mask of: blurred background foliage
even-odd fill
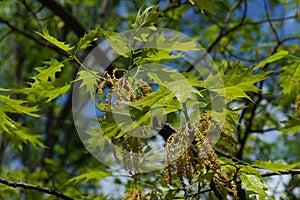
[[[264,93],[249,93],[253,101],[245,99],[232,102],[232,107],[238,108],[239,118],[235,123],[240,150],[233,156],[250,163],[258,159],[277,161],[288,163],[300,161],[299,134],[297,124],[300,114],[295,109],[299,106],[300,78],[299,64],[300,48],[300,1],[278,0],[229,0],[211,1],[216,8],[208,9],[194,5],[198,1],[136,0],[125,1],[119,0],[1,0],[0,8],[0,86],[18,91],[33,82],[32,77],[38,73],[33,68],[44,66],[43,62],[54,58],[62,61],[69,56],[40,37],[36,32],[42,32],[42,28],[48,28],[50,34],[59,40],[75,45],[83,35],[98,26],[106,30],[121,32],[129,29],[140,9],[159,4],[158,10],[164,13],[164,18],[157,26],[185,33],[200,43],[208,52],[218,67],[229,70],[237,66],[250,67],[280,50],[285,50],[295,57],[279,61],[265,66],[265,70],[273,70],[272,74],[264,81],[257,83],[257,87],[264,90]],[[10,113],[11,118],[27,127],[33,135],[39,135],[43,145],[22,144],[18,146],[11,135],[4,133],[0,134],[0,177],[13,181],[19,181],[53,188],[75,199],[119,199],[125,196],[125,190],[132,187],[132,179],[114,178],[88,181],[83,184],[66,183],[72,178],[90,169],[106,169],[103,165],[87,152],[79,138],[75,129],[72,117],[72,98],[71,91],[46,104],[41,99],[37,113],[41,118]],[[270,195],[288,199],[300,199],[300,175],[287,175],[282,178],[270,178],[269,184],[275,187],[270,190]],[[0,199],[54,199],[57,198],[31,190],[16,189],[0,184]],[[147,192],[161,187],[161,172],[141,175]],[[72,82],[79,67],[75,62],[66,64],[63,71],[56,76],[64,83]],[[22,99],[24,94],[17,92],[12,95],[12,99]],[[89,50],[80,52],[79,57],[82,61]],[[98,41],[102,41],[106,38],[101,35]],[[1,94],[6,94],[4,89],[0,89]],[[168,192],[174,191],[170,186]]]

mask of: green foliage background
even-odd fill
[[[139,199],[139,195],[153,199],[225,199],[229,198],[244,199],[263,199],[268,198],[299,199],[300,173],[299,169],[300,91],[300,1],[278,0],[266,1],[246,0],[233,1],[227,0],[218,1],[208,0],[171,1],[163,0],[134,1],[106,0],[67,0],[63,1],[43,0],[1,0],[0,5],[0,138],[0,199],[56,199],[60,195],[46,195],[38,186],[55,189],[62,194],[61,198],[86,199]],[[150,27],[162,27],[182,32],[190,36],[202,45],[211,56],[222,75],[226,93],[226,123],[232,130],[233,137],[237,140],[237,150],[226,152],[217,150],[218,160],[222,167],[216,171],[207,170],[202,177],[195,172],[191,189],[187,191],[176,177],[172,184],[166,182],[161,171],[141,175],[137,178],[129,174],[117,175],[90,155],[85,148],[77,135],[72,117],[72,98],[71,89],[81,62],[96,44],[116,33],[133,28]],[[179,71],[187,77],[197,93],[205,94],[205,82],[196,80],[197,74],[186,65],[181,63]],[[153,52],[149,50],[140,52],[135,59],[135,65],[147,61],[172,60],[164,51]],[[79,77],[89,93],[95,88],[88,74],[81,73]],[[272,179],[281,175],[286,177],[286,183],[277,188],[269,188]],[[166,101],[168,95],[157,95],[158,101],[165,102],[165,108],[175,103]],[[115,61],[115,65],[125,68],[129,57],[125,53],[124,60]],[[106,190],[119,191],[117,195],[105,195]],[[141,101],[134,106],[147,107],[147,101]],[[235,185],[235,191],[229,191],[226,182]],[[219,95],[224,96],[218,87],[211,90]],[[26,182],[38,187],[26,190]],[[182,108],[179,106],[168,110],[170,114]],[[194,46],[174,44],[191,50]],[[212,73],[207,77],[207,81],[215,81]],[[25,183],[18,185],[10,184],[6,181]],[[225,178],[225,182],[215,180],[216,177]],[[113,179],[113,185],[107,181]],[[210,106],[205,104],[204,110]],[[280,189],[280,195],[275,193]]]

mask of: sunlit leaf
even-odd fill
[[[97,75],[98,72],[90,70],[80,70],[82,71],[78,72],[78,76],[76,80],[77,81],[81,81],[80,86],[80,88],[82,88],[84,87],[87,93],[88,94],[89,94],[91,98],[95,98],[94,97],[93,93],[94,95],[97,86],[98,86],[99,77]]]
[[[42,33],[36,32],[36,33],[52,44],[63,50],[67,52],[73,49],[75,47],[70,47],[69,45],[59,41],[54,37],[50,35],[49,34],[49,30],[47,29],[43,29]]]
[[[108,43],[109,41],[110,46],[118,55],[122,55],[123,57],[128,58],[130,57],[131,49],[129,46],[129,42],[127,38],[123,35],[112,31],[106,30],[101,29],[102,33],[104,34],[107,39]]]
[[[3,105],[1,106],[1,110],[3,110],[5,112],[23,114],[28,115],[34,117],[39,117],[39,115],[35,113],[38,111],[38,107],[36,106],[32,107],[28,106],[28,102],[22,100],[14,99],[13,99],[8,96],[6,96],[0,95],[0,102],[5,105]]]
[[[266,191],[266,190],[268,187],[267,185],[263,184],[263,183],[256,175],[252,175],[242,174],[238,177],[240,177],[242,181],[242,187],[246,189],[248,195],[253,194],[253,193],[258,195],[258,199],[263,200],[266,198],[272,199],[268,194]]]
[[[100,31],[100,27],[96,27],[96,28],[92,30],[88,33],[86,33],[82,38],[81,37],[79,42],[78,44],[78,48],[82,49],[86,49],[87,47],[91,46],[91,43],[95,41],[96,39],[97,41],[97,37]]]
[[[284,50],[280,51],[270,56],[256,65],[254,69],[257,69],[265,66],[266,64],[271,63],[286,57],[289,53],[286,51],[282,51]]]
[[[135,21],[133,24],[130,24],[132,28],[150,27],[152,27],[157,23],[163,19],[163,13],[157,11],[158,7],[159,6],[153,6],[146,8],[143,12],[142,9],[139,10]]]
[[[61,71],[64,66],[64,64],[60,62],[53,58],[51,58],[50,61],[48,61],[42,62],[46,65],[42,67],[36,67],[35,70],[39,72],[34,78],[37,80],[44,81],[48,81],[49,79],[53,81],[55,78],[55,74]]]
[[[275,172],[276,173],[280,174],[280,172],[286,172],[290,169],[292,169],[298,166],[300,163],[290,164],[285,164],[281,162],[278,162],[274,163],[270,160],[268,161],[258,160],[254,162],[254,165],[260,168],[267,169]]]
[[[299,132],[300,132],[300,117],[294,116],[296,117],[292,116],[289,120],[283,121],[284,127],[280,128],[280,131],[285,134],[290,133],[293,135],[294,135]]]
[[[204,9],[205,10],[211,13],[212,14],[216,14],[214,10],[219,8],[218,6],[213,3],[212,4],[212,0],[190,0],[190,1],[193,5],[195,1],[196,2],[200,8],[202,12],[203,13],[204,13]]]
[[[254,68],[241,68],[237,66],[233,67],[234,68],[229,69],[227,73],[221,71],[221,73],[225,87],[225,88],[213,88],[210,90],[217,92],[222,96],[226,96],[227,101],[230,101],[234,99],[246,98],[250,100],[252,100],[251,99],[247,93],[248,92],[253,92],[257,93],[259,92],[259,88],[257,88],[254,84],[265,79],[267,75],[271,73],[271,71],[265,72],[260,72],[256,74],[253,74]],[[215,77],[211,75],[207,78],[206,82],[207,81],[209,85],[215,85],[212,83],[217,82],[216,77]],[[224,95],[224,89],[226,93]]]
[[[279,93],[281,93],[287,97],[294,100],[299,93],[300,91],[300,63],[298,63],[296,62],[286,66],[283,66],[279,75],[280,76],[280,80],[279,84],[282,88],[282,91]]]
[[[22,124],[11,119],[4,111],[2,107],[0,107],[0,119],[1,123],[0,124],[0,128],[1,132],[3,131],[6,133],[5,138],[9,138],[9,139],[12,143],[12,145],[17,147],[21,150],[23,149],[23,145],[30,144],[34,146],[35,147],[39,146],[41,147],[45,147],[41,141],[39,140],[41,136],[33,133],[32,130],[26,127],[22,126]]]
[[[110,176],[112,176],[112,173],[107,171],[102,170],[98,169],[100,170],[92,170],[86,173],[80,175],[69,180],[67,183],[68,184],[74,183],[75,184],[80,183],[84,183],[88,181],[96,179],[101,179]]]

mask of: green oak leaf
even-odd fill
[[[36,33],[52,44],[65,51],[66,52],[68,52],[74,48],[74,46],[72,47],[69,46],[69,44],[65,44],[65,42],[61,42],[59,41],[54,37],[50,35],[49,34],[49,30],[47,29],[43,29],[42,33],[36,32],[34,33]]]
[[[84,183],[90,180],[101,179],[110,176],[112,176],[112,173],[101,169],[97,169],[99,170],[92,170],[78,176],[70,179],[67,183],[68,184],[73,183],[75,184],[80,183]]]
[[[240,177],[242,181],[242,187],[247,189],[247,195],[253,194],[257,194],[259,200],[265,200],[265,198],[267,198],[272,199],[266,191],[265,191],[268,187],[267,185],[263,184],[263,183],[258,176],[254,175],[242,174],[238,177]]]
[[[285,164],[281,162],[278,162],[274,163],[270,160],[268,161],[258,160],[254,162],[254,165],[260,168],[267,169],[272,171],[278,174],[280,174],[280,172],[286,172],[290,169],[292,169],[298,166],[300,163],[290,164]]]
[[[189,0],[190,3],[194,5],[195,3],[196,2],[200,8],[203,14],[205,10],[212,14],[216,14],[214,10],[219,8],[218,6],[211,2],[213,1],[210,0]]]
[[[85,33],[83,37],[81,38],[80,39],[80,40],[78,44],[78,48],[82,49],[86,49],[87,47],[91,46],[91,43],[95,41],[96,39],[97,41],[97,37],[100,31],[100,27],[96,27],[96,28],[92,30],[88,33]]]

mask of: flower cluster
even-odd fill
[[[221,149],[225,152],[229,152],[231,150],[226,146],[231,146],[237,149],[237,142],[232,135],[232,129],[226,126],[221,131],[217,121],[213,120],[209,113],[207,113],[200,116],[195,121],[180,128],[173,134],[169,138],[165,145],[167,156],[164,172],[165,180],[170,184],[172,184],[173,175],[177,178],[177,176],[183,188],[186,188],[186,182],[191,186],[204,176],[208,171],[212,171],[214,173],[212,181],[220,182],[217,171],[221,171],[221,166],[212,144],[216,142],[211,135],[219,131],[221,132],[220,137],[228,143],[216,143],[217,148]],[[234,183],[228,184],[228,191],[232,193],[236,192]]]
[[[115,68],[110,75],[106,70],[102,75],[103,81],[99,83],[98,89],[98,93],[104,93],[106,94],[105,99],[105,105],[102,110],[106,112],[105,119],[113,118],[111,109],[116,109],[121,110],[128,106],[128,103],[137,101],[143,98],[148,94],[152,92],[151,86],[147,83],[140,79],[128,77],[124,74],[120,77],[116,76],[119,71],[127,72],[126,71]],[[117,124],[116,125],[119,129],[117,135],[113,135],[113,144],[122,148],[119,149],[115,149],[114,155],[117,161],[119,161],[124,167],[124,168],[132,174],[139,174],[139,164],[143,155],[142,149],[143,145],[143,137],[147,135],[148,131],[147,127],[142,125],[137,136],[133,134],[135,134],[136,130],[132,129],[127,130],[122,133],[123,129]],[[121,133],[121,137],[117,136]],[[107,89],[108,91],[105,93]],[[133,116],[129,116],[130,118]],[[127,127],[123,127],[125,129]]]

